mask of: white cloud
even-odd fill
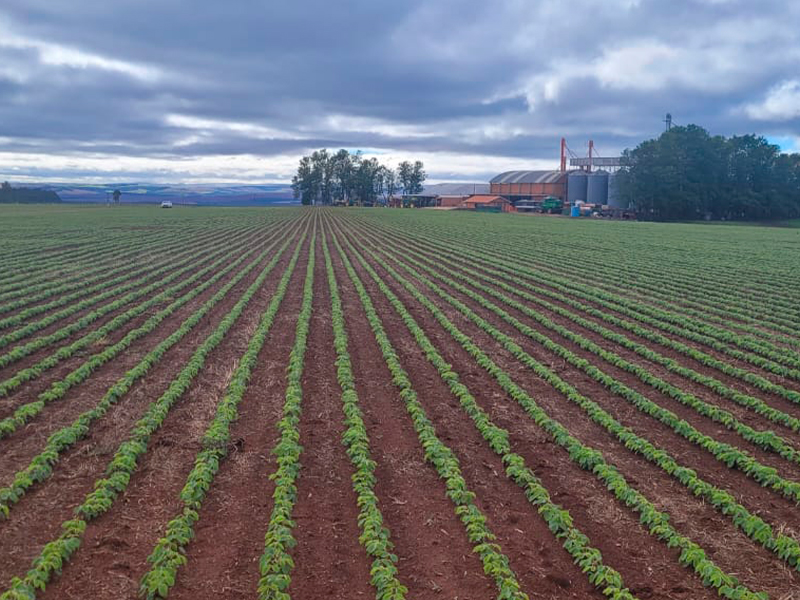
[[[337,133],[359,132],[376,134],[392,138],[426,138],[433,137],[437,134],[422,126],[394,123],[374,118],[340,114],[334,114],[322,119],[321,123],[317,124],[316,130],[329,131]]]
[[[77,48],[19,35],[12,32],[9,26],[0,21],[0,48],[7,48],[21,50],[32,50],[36,52],[41,64],[56,67],[67,67],[75,69],[96,69],[124,74],[134,79],[152,83],[157,82],[163,75],[162,70],[154,66],[112,58],[81,50]]]
[[[251,155],[214,155],[177,158],[135,157],[83,154],[64,155],[0,152],[0,180],[23,181],[27,180],[56,182],[71,181],[81,182],[138,181],[146,174],[148,183],[179,183],[183,182],[210,183],[252,183],[285,182],[294,175],[301,155],[293,153],[266,157]],[[503,171],[517,169],[557,169],[556,160],[529,160],[495,156],[447,152],[419,152],[366,149],[363,154],[367,158],[375,157],[384,164],[394,166],[404,160],[423,160],[431,182],[462,180],[484,181],[487,177]]]
[[[235,133],[248,138],[264,140],[269,139],[302,140],[306,138],[302,136],[289,131],[265,126],[253,123],[219,120],[180,114],[167,114],[164,118],[164,122],[170,126],[192,130],[192,134],[182,141],[182,145],[187,145],[203,137],[210,137],[213,133],[226,132]]]
[[[785,121],[800,117],[800,80],[794,79],[784,81],[768,90],[764,99],[760,102],[747,104],[744,108],[744,112],[752,119],[768,121]]]

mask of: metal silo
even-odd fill
[[[608,201],[608,205],[612,208],[627,208],[623,205],[623,201],[620,196],[619,185],[619,181],[616,173],[610,173],[608,179],[608,191],[607,195]]]
[[[605,205],[608,201],[608,173],[605,171],[597,171],[592,173],[588,176],[587,191],[587,203],[594,204]]]
[[[568,174],[567,185],[567,201],[569,205],[575,205],[576,201],[587,202],[587,177],[586,173],[579,171],[575,171]]]

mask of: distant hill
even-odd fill
[[[63,201],[55,190],[29,187],[12,187],[8,182],[4,182],[0,187],[0,203],[20,203],[24,204],[43,203],[59,203]]]
[[[51,183],[36,186],[55,193],[65,202],[80,203],[105,203],[109,201],[114,190],[122,192],[121,203],[126,204],[156,204],[169,199],[175,204],[183,204],[213,206],[252,206],[294,204],[300,203],[293,198],[292,188],[287,184],[232,185],[197,184],[156,184],[134,183],[88,184]]]

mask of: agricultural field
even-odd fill
[[[653,224],[420,210],[314,208],[3,207],[0,217],[0,600],[25,599],[448,599],[799,599],[800,588],[800,229]]]

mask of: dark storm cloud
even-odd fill
[[[70,2],[63,0],[3,0],[0,19],[0,175],[63,178],[91,177],[280,179],[288,177],[297,156],[320,146],[362,149],[391,159],[423,155],[431,176],[484,177],[496,168],[557,165],[558,139],[565,134],[576,152],[582,153],[590,136],[604,154],[613,154],[661,131],[664,113],[671,112],[678,124],[698,123],[719,134],[757,132],[789,140],[800,138],[800,35],[795,31],[800,14],[794,3],[684,0],[670,3],[643,0],[507,1],[448,0],[387,3],[374,0],[222,3],[205,0],[130,0]]]

